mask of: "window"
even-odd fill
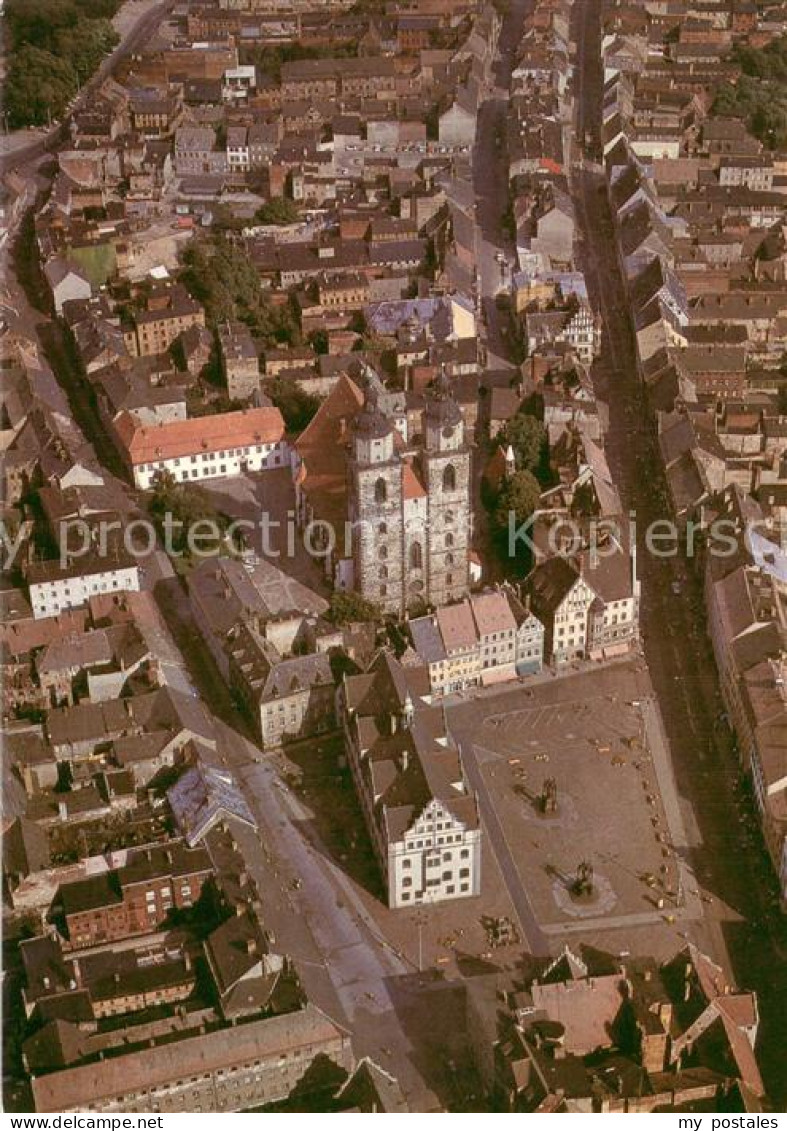
[[[387,524],[383,522],[379,524],[378,529],[378,533],[381,535],[386,535],[388,531]]]
[[[420,542],[415,542],[411,545],[410,552],[410,569],[421,569],[423,566],[423,554],[422,547]]]
[[[387,486],[386,482],[383,478],[379,478],[375,483],[374,494],[375,502],[379,504],[385,502],[387,498]]]
[[[443,471],[442,484],[443,491],[448,492],[454,491],[456,488],[456,472],[453,464],[448,464]]]
[[[449,532],[445,537],[445,547],[452,547],[454,544],[454,538],[453,534]]]
[[[378,575],[380,579],[386,579],[388,576],[388,568],[385,566],[380,567]]]

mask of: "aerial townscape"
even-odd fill
[[[736,1113],[739,1127],[763,1128],[787,1103],[787,6],[773,0],[7,0],[4,5],[0,343],[2,374],[3,1110],[64,1113]]]

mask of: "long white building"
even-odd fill
[[[106,555],[92,554],[75,559],[71,564],[63,566],[56,560],[34,563],[27,569],[27,577],[31,608],[35,619],[57,616],[66,610],[76,608],[87,603],[90,598],[103,594],[126,592],[138,592],[140,588],[140,574],[138,565],[130,555],[120,554]]]
[[[115,429],[136,487],[144,490],[151,487],[157,473],[167,471],[178,481],[197,482],[209,478],[237,476],[246,472],[264,471],[289,465],[290,459],[283,418],[276,407],[261,407],[223,414],[143,426],[128,412],[121,413],[115,421]]]

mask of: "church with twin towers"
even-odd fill
[[[452,392],[448,377],[442,372],[416,404],[412,394],[387,389],[372,367],[362,364],[354,375],[344,375],[296,443],[296,495],[300,521],[339,519],[343,510],[350,544],[332,557],[330,568],[335,586],[354,590],[389,614],[421,613],[425,605],[442,605],[465,596],[470,587],[471,483],[471,453],[462,412]]]

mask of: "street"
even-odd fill
[[[490,97],[480,106],[476,139],[472,154],[473,182],[476,201],[476,240],[477,266],[485,327],[484,335],[487,353],[487,370],[511,369],[508,315],[502,317],[494,297],[502,290],[508,291],[516,259],[515,247],[501,225],[509,203],[508,162],[504,139],[513,53],[521,37],[525,18],[532,6],[532,0],[512,0],[503,17],[494,69],[495,85]]]
[[[352,1032],[354,1050],[358,1058],[367,1055],[396,1075],[414,1111],[436,1110],[437,1102],[414,1065],[411,1043],[403,1028],[389,988],[392,982],[413,974],[413,966],[381,937],[354,889],[352,881],[330,859],[313,832],[310,815],[278,772],[273,757],[257,760],[255,748],[237,736],[233,746],[236,773],[259,823],[259,832],[238,826],[233,831],[263,898],[266,925],[275,932],[277,945],[293,959],[309,999]]]
[[[638,557],[642,596],[640,616],[645,655],[668,738],[679,793],[690,805],[697,826],[689,860],[702,888],[710,896],[709,917],[714,923],[719,961],[727,955],[738,985],[758,991],[761,1016],[761,1065],[767,1088],[777,1104],[787,1096],[787,1019],[781,1006],[787,993],[787,965],[773,898],[773,878],[761,839],[740,797],[740,769],[728,737],[714,725],[722,706],[714,660],[703,622],[701,583],[677,559],[660,559],[642,550]],[[644,406],[626,288],[612,246],[612,222],[603,177],[585,166],[576,174],[574,186],[582,237],[581,266],[585,272],[592,302],[604,321],[602,355],[595,375],[598,395],[608,402],[610,424],[606,452],[626,510],[635,510],[640,533],[652,522],[667,515],[658,493],[664,480],[654,432]],[[596,145],[600,144],[602,75],[600,55],[600,0],[584,0],[575,7],[577,139],[590,135]],[[672,584],[681,577],[682,595],[676,599]]]
[[[647,701],[642,728],[651,730],[673,849],[678,853],[676,887],[691,883],[692,907],[673,931],[728,965],[739,986],[759,993],[762,1076],[777,1107],[787,1099],[787,1020],[782,1005],[787,995],[787,942],[774,903],[772,875],[729,734],[718,722],[724,705],[703,617],[702,585],[682,560],[659,558],[641,549],[637,559],[642,592],[640,618],[644,657],[636,657],[632,706]],[[432,1068],[404,1021],[405,1007],[432,1009],[428,988],[420,981],[421,939],[406,956],[380,929],[350,875],[331,856],[311,812],[288,783],[279,759],[256,750],[248,720],[241,716],[198,631],[185,587],[159,552],[146,581],[176,641],[182,666],[212,711],[230,727],[233,767],[259,825],[232,829],[260,891],[264,919],[281,951],[292,958],[310,1000],[351,1031],[357,1059],[367,1055],[398,1078],[413,1111],[438,1110],[444,1101],[432,1091]],[[597,394],[610,414],[605,449],[625,510],[635,512],[638,532],[666,514],[660,453],[643,395],[626,285],[614,253],[613,226],[603,173],[582,159],[579,142],[588,136],[597,148],[601,139],[601,0],[577,0],[572,15],[577,46],[575,152],[570,186],[577,206],[579,265],[604,328],[601,355],[592,372]],[[512,60],[532,0],[512,0],[503,17],[493,86],[480,108],[472,157],[478,273],[487,371],[516,370],[508,309],[497,302],[516,269],[516,248],[503,220],[510,203],[505,128]],[[6,294],[16,320],[39,341],[68,398],[71,412],[103,468],[118,476],[125,474],[89,382],[62,327],[45,313],[31,211],[26,215],[14,249],[6,248],[10,278]],[[565,941],[540,918],[535,885],[523,880],[516,831],[497,807],[477,746],[467,737],[493,697],[509,694],[516,711],[530,691],[516,683],[508,692],[490,689],[446,706],[455,726],[467,777],[478,798],[486,834],[484,852],[495,858],[522,931],[522,947],[534,955],[553,952]],[[288,471],[275,480],[216,481],[206,488],[222,510],[242,519],[273,511],[283,522],[292,498]],[[39,170],[67,135],[65,126],[0,157],[0,172],[15,168],[30,186],[31,198],[51,183]],[[126,29],[125,38],[78,97],[83,104],[117,63],[150,35],[173,0],[163,0]],[[322,571],[301,553],[284,567],[321,593],[326,583]],[[475,458],[476,542],[490,536],[479,491],[480,460]],[[614,666],[595,665],[599,684],[616,680]],[[583,924],[569,926],[576,942],[596,939]],[[540,715],[531,724],[534,739],[545,731]],[[611,797],[609,824],[624,819],[615,813]],[[635,938],[647,950],[647,931]],[[605,683],[603,699],[615,698]]]

